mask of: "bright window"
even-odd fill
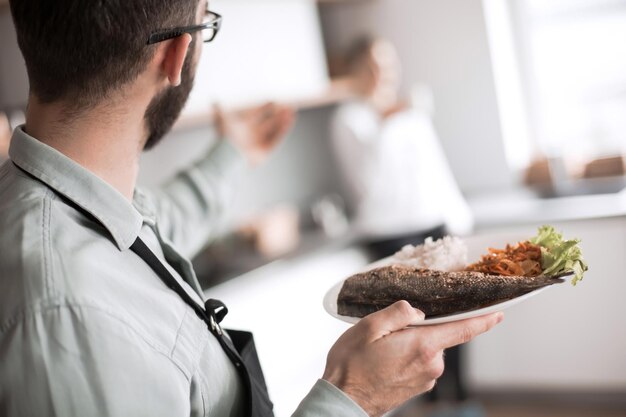
[[[613,154],[623,154],[626,150],[626,0],[505,0],[484,1],[492,39],[500,39],[507,35],[494,24],[489,24],[490,4],[505,3],[509,7],[505,14],[499,13],[498,18],[510,18],[510,27],[513,40],[511,46],[516,52],[516,63],[528,132],[525,146],[510,140],[506,144],[509,155],[517,155],[517,159],[509,162],[520,167],[519,150],[532,149],[524,158],[531,159],[533,151],[549,157],[580,158],[587,160]],[[510,83],[502,84],[501,105],[509,100],[508,108],[516,110],[511,104]],[[494,68],[497,75],[502,63],[505,49],[494,50]],[[503,124],[507,124],[507,118],[503,118]]]
[[[531,118],[535,125],[535,132],[540,149],[546,154],[554,156],[576,154],[591,156],[619,153],[626,148],[626,1],[525,0],[527,4],[527,46],[525,63],[530,90]]]

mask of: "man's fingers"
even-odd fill
[[[468,342],[477,336],[486,332],[502,321],[503,317],[503,313],[493,313],[493,314],[465,320],[433,326],[427,330],[432,331],[432,342],[436,345],[438,349],[444,349]]]
[[[386,308],[371,314],[362,320],[363,325],[369,327],[370,336],[376,339],[406,328],[411,325],[415,325],[424,320],[425,316],[423,312],[414,308],[406,301],[399,301]]]

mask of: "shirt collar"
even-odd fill
[[[9,154],[11,160],[19,167],[44,183],[53,190],[62,195],[96,218],[110,233],[120,250],[127,250],[139,235],[143,222],[142,214],[118,191],[94,174],[55,149],[28,135],[20,125],[15,131],[10,145]]]

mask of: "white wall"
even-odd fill
[[[185,111],[204,110],[214,102],[232,106],[253,104],[270,99],[292,101],[320,94],[329,84],[315,0],[211,0],[211,9],[223,15],[222,28],[215,41],[204,45],[203,55],[199,65],[196,82]]]
[[[495,90],[484,17],[481,0],[378,0],[327,5],[322,8],[322,19],[328,50],[334,53],[346,48],[354,38],[367,33],[377,34],[391,40],[398,48],[405,71],[404,78],[405,87],[418,83],[427,83],[434,92],[436,112],[434,121],[456,177],[462,189],[467,192],[480,191],[491,188],[499,188],[511,184],[511,175],[506,164],[501,135]]]

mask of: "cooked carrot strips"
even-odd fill
[[[508,245],[503,249],[488,248],[489,253],[482,256],[479,262],[469,265],[466,270],[500,275],[513,276],[537,276],[542,273],[541,258],[541,247],[525,241],[512,246]]]

